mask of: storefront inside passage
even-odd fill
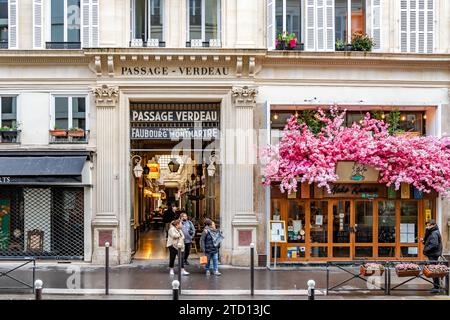
[[[131,181],[133,244],[134,259],[166,259],[168,254],[166,247],[166,211],[172,209],[173,215],[168,214],[171,220],[179,217],[181,213],[186,213],[196,228],[196,233],[192,247],[192,255],[199,253],[199,239],[204,218],[212,218],[220,228],[220,181],[221,169],[219,157],[220,102],[200,103],[130,102],[130,137]]]

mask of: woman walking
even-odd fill
[[[216,229],[215,224],[211,219],[205,219],[205,227],[202,233],[200,241],[201,247],[202,250],[207,257],[207,263],[205,267],[206,275],[209,276],[210,274],[210,265],[212,259],[213,265],[213,269],[214,275],[218,276],[222,275],[221,274],[218,269],[218,255],[220,244],[223,239],[223,237],[220,231]]]
[[[184,236],[182,230],[182,225],[180,220],[175,220],[171,222],[170,227],[168,232],[167,245],[168,249],[169,247],[170,255],[169,265],[170,271],[170,275],[174,275],[174,267],[175,259],[178,254],[178,247],[181,243],[181,251],[183,255],[184,249]],[[181,262],[181,271],[182,275],[190,275],[184,268],[184,260],[182,257]]]

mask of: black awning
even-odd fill
[[[0,185],[36,185],[66,184],[82,184],[82,171],[86,160],[86,156],[67,157],[0,157]]]

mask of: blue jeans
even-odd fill
[[[205,267],[205,271],[209,271],[210,269],[210,263],[212,258],[213,264],[213,268],[214,272],[218,272],[218,253],[215,253],[207,255],[207,263]]]

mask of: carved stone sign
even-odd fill
[[[217,67],[203,66],[205,67],[177,66],[121,66],[121,75],[124,76],[147,77],[163,77],[167,76],[196,77],[217,77],[228,76],[230,73],[230,68],[221,66]]]

